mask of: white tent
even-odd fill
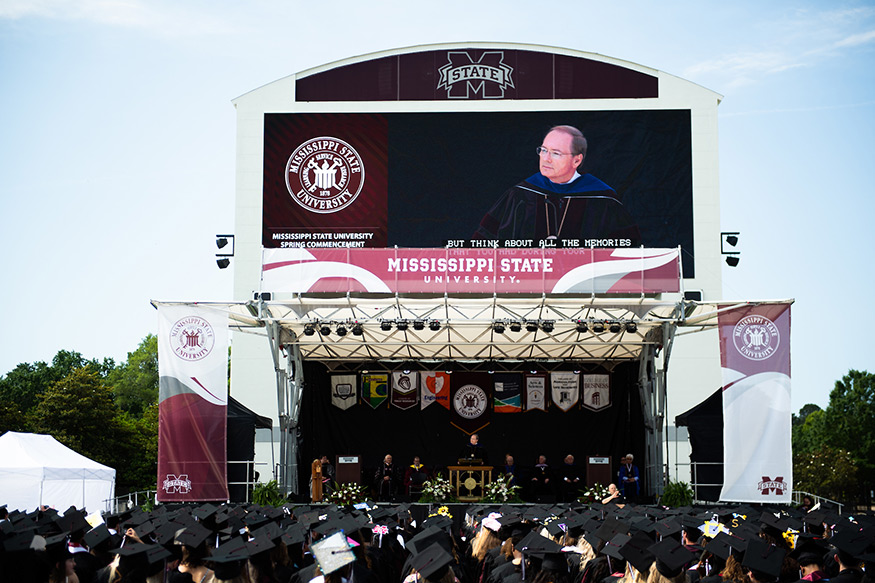
[[[8,432],[0,437],[0,504],[5,504],[12,509],[32,510],[41,505],[46,505],[62,511],[72,505],[80,509],[85,508],[90,512],[109,509],[110,499],[114,498],[116,470],[100,464],[70,449],[48,435]]]

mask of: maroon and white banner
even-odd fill
[[[578,294],[605,293],[629,294],[678,292],[680,273],[677,249],[590,249],[467,249],[463,248],[431,249],[376,249],[370,248],[322,249],[284,248],[263,250],[262,290],[271,292],[314,293],[378,292],[387,293],[570,293]]]
[[[718,317],[723,378],[724,448],[724,483],[720,498],[725,501],[779,503],[791,502],[792,474],[790,376],[790,303],[755,305],[721,312]]]
[[[585,374],[583,377],[583,391],[581,399],[582,406],[593,411],[599,411],[611,406],[610,375],[606,374]]]
[[[492,376],[487,373],[454,372],[451,376],[451,396],[450,400],[451,424],[470,435],[486,427],[490,421],[492,394]]]
[[[415,371],[404,371],[402,372],[393,372],[391,375],[392,383],[391,404],[400,409],[409,409],[418,405],[419,401],[419,373]]]
[[[157,498],[160,502],[183,501],[215,501],[228,499],[226,466],[227,388],[227,365],[228,343],[227,316],[218,310],[197,306],[159,306],[159,409]]]

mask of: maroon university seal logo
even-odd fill
[[[453,404],[455,410],[463,419],[475,419],[479,417],[486,411],[487,403],[487,396],[485,391],[477,385],[469,384],[460,388],[456,393],[454,397]]]
[[[212,351],[215,341],[214,329],[205,319],[197,316],[188,316],[177,321],[172,327],[170,333],[170,344],[175,354],[180,358],[187,361],[196,361],[204,358]]]
[[[365,174],[362,158],[354,148],[342,140],[332,137],[317,137],[301,144],[290,156],[285,169],[285,179],[288,190],[295,202],[309,211],[322,214],[337,212],[350,205],[360,193],[364,183]]]
[[[742,318],[736,325],[733,332],[733,341],[738,352],[747,359],[757,361],[764,360],[772,356],[780,345],[780,336],[776,325],[770,320],[762,316],[753,315]]]

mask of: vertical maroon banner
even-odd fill
[[[227,315],[217,310],[196,306],[173,305],[159,307],[159,414],[157,500],[161,502],[223,501],[228,499],[227,472],[227,362],[228,343]]]
[[[487,373],[476,373],[454,372],[451,376],[451,391],[450,402],[451,424],[469,435],[475,433],[488,425],[490,421],[492,394],[492,376]]]

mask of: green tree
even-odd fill
[[[53,435],[56,439],[78,452],[99,462],[116,468],[117,458],[116,453],[119,449],[120,433],[119,413],[114,404],[112,392],[103,380],[89,366],[74,370],[64,378],[52,384],[41,396],[34,410],[34,427],[36,431]]]
[[[116,404],[119,408],[135,417],[139,417],[151,406],[157,404],[159,380],[158,373],[158,350],[157,337],[150,333],[140,343],[136,350],[128,353],[126,362],[118,366],[109,374],[107,379],[113,390]]]
[[[794,454],[794,487],[799,490],[838,501],[853,500],[859,493],[859,487],[857,477],[857,466],[850,452],[845,450],[834,449],[828,446],[823,446],[813,451]]]
[[[808,403],[801,408],[798,416],[795,414],[792,415],[792,424],[794,427],[798,425],[804,424],[807,417],[812,413],[823,410],[817,405]]]
[[[852,370],[837,382],[830,396],[830,402],[825,412],[823,422],[826,428],[824,440],[826,445],[839,450],[849,451],[860,471],[860,477],[867,483],[875,483],[875,375],[864,371]]]
[[[91,367],[97,375],[104,377],[115,367],[113,359],[105,359],[101,362],[95,359],[87,360],[79,352],[73,351],[61,350],[54,356],[51,366],[41,361],[33,363],[22,363],[0,379],[0,402],[16,407],[21,414],[25,414],[32,410],[37,403],[41,395],[54,383],[69,375],[73,370],[87,366]]]

